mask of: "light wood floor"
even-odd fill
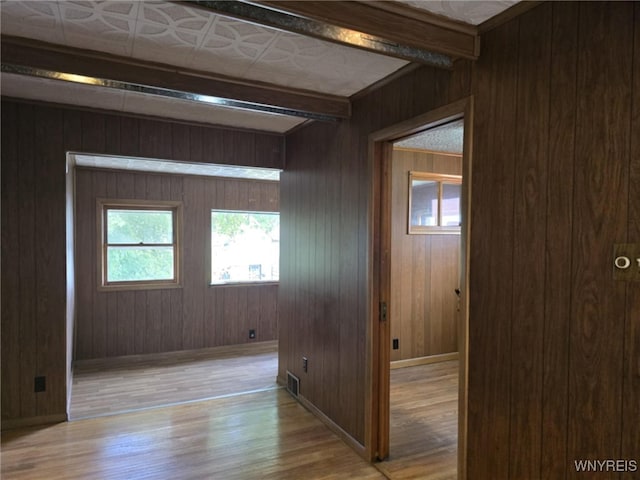
[[[375,465],[388,477],[395,480],[415,479],[428,480],[455,480],[457,476],[458,382],[458,360],[452,360],[433,364],[416,366],[391,370],[390,427],[390,458]]]
[[[45,428],[31,428],[2,432],[1,473],[2,480],[56,480],[60,479],[79,480],[136,480],[140,479],[175,480],[204,479],[236,480],[373,479],[385,479],[379,471],[364,460],[282,388],[243,395],[130,413],[68,422]]]
[[[79,361],[74,364],[73,381],[70,410],[70,416],[72,420],[182,403],[277,388],[277,341],[271,341],[190,351]]]
[[[277,356],[274,343],[251,344],[248,349],[234,347],[187,353],[159,355],[151,362],[149,357],[131,357],[112,360],[82,362],[75,370],[72,410],[76,418],[92,415],[99,416],[46,427],[2,431],[1,459],[1,478],[6,479],[232,479],[384,479],[456,479],[457,393],[457,361],[391,370],[391,454],[389,460],[370,465],[276,384]],[[192,375],[191,379],[203,379],[201,386],[174,385],[185,375]],[[175,405],[157,408],[157,393],[162,391],[161,400]],[[195,403],[189,401],[207,396],[215,398]],[[150,410],[133,411],[146,406],[155,407]],[[141,390],[146,390],[148,399],[144,400]],[[157,363],[166,363],[162,372]],[[215,380],[215,371],[224,379]]]

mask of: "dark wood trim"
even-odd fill
[[[450,352],[452,353],[447,353],[427,356],[393,361],[389,364],[391,369],[396,369],[409,367],[421,365],[425,365],[459,359],[459,352]]]
[[[381,38],[393,44],[397,44],[463,58],[477,59],[479,38],[472,28],[462,29],[459,22],[446,20],[442,17],[437,17],[425,12],[417,18],[412,11],[406,12],[400,9],[391,10],[377,7],[373,4],[378,2],[355,2],[345,1],[323,2],[293,1],[263,1],[259,4],[302,17],[316,20],[329,25],[352,29]]]
[[[344,97],[316,93],[305,90],[286,88],[262,82],[235,79],[206,72],[186,69],[178,69],[170,66],[42,42],[7,36],[2,36],[1,46],[3,63],[59,72],[75,74],[129,83],[236,100],[287,109],[292,111],[338,118],[349,118],[351,111],[350,101]]]
[[[64,422],[68,421],[68,414],[54,414],[52,415],[47,415],[14,419],[3,419],[1,423],[1,430],[4,431],[14,429],[34,426],[47,425]]]
[[[515,18],[544,3],[543,1],[533,0],[525,0],[515,4],[506,10],[480,24],[478,27],[479,34],[481,35],[501,25],[506,23]]]

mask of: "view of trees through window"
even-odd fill
[[[106,232],[107,248],[106,252],[107,282],[173,280],[175,275],[174,268],[174,211],[168,210],[106,208]]]
[[[270,212],[247,212],[212,210],[211,215],[211,245],[212,249],[211,284],[249,282],[266,282],[279,281],[279,214]]]

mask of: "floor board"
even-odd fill
[[[72,412],[76,418],[96,416],[51,426],[2,431],[1,460],[1,479],[155,479],[295,479],[299,480],[355,478],[362,479],[393,479],[452,480],[456,478],[458,361],[452,361],[391,370],[391,434],[389,459],[371,466],[275,383],[277,356],[275,342],[248,346],[84,362],[76,365],[72,401]],[[194,385],[188,386],[181,377],[189,377]],[[173,406],[158,407],[163,402]]]
[[[388,477],[397,480],[415,479],[428,480],[455,480],[457,476],[458,384],[458,360],[451,360],[432,364],[415,366],[391,370],[390,425],[390,455],[388,459],[375,465]]]
[[[74,364],[70,416],[72,420],[132,411],[148,408],[216,398],[241,393],[279,388],[276,383],[277,369],[277,341],[196,350],[80,361]]]

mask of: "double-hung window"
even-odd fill
[[[99,286],[103,288],[159,288],[176,287],[180,285],[180,253],[179,236],[181,221],[181,206],[180,202],[100,199],[98,203],[98,235],[100,239],[99,278]]]

